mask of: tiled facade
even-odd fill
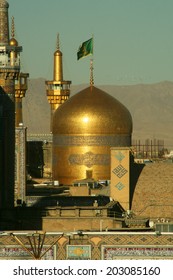
[[[49,233],[45,234],[44,244],[41,253],[41,259],[56,259],[61,260],[72,259],[76,259],[80,260],[85,259],[99,260],[126,259],[173,259],[173,233],[165,233],[158,235],[154,232],[118,232],[114,233],[104,232],[95,232],[91,233],[87,232],[70,232],[63,235],[60,233]],[[13,233],[14,237],[9,233],[6,235],[1,234],[0,239],[0,259],[34,259],[34,254],[30,244],[28,236],[32,236],[33,233],[29,233]],[[15,235],[20,241],[31,253],[28,253],[26,249],[15,240]],[[36,244],[38,243],[38,237],[37,235]],[[34,242],[31,237],[31,243]],[[41,236],[44,234],[40,232]]]
[[[117,148],[111,148],[111,186],[110,195],[113,199],[117,200],[117,197],[119,202],[125,210],[129,210],[130,208],[130,157],[130,149],[126,147]]]

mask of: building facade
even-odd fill
[[[2,234],[0,237],[0,259],[6,260],[15,259],[17,260],[24,259],[63,260],[121,260],[158,259],[162,260],[173,259],[173,233],[163,233],[158,235],[154,232],[150,233],[140,232],[118,232],[114,233],[100,232],[71,232],[64,234],[61,232],[51,233],[53,232],[41,233],[34,233],[28,232],[24,233],[16,232]],[[39,253],[39,247],[41,243],[43,245],[42,249]],[[35,252],[31,245],[35,243]],[[40,236],[40,243],[38,243],[38,236]]]

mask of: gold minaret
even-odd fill
[[[29,78],[29,74],[20,72],[18,76],[18,78],[15,82],[15,127],[19,127],[23,122],[22,109],[22,98],[25,97],[26,92],[28,88],[27,81],[28,76]],[[18,43],[16,39],[15,38],[15,30],[14,17],[12,17],[11,29],[11,33],[10,46],[18,46]],[[15,51],[13,51],[10,53],[11,61],[11,65],[13,66],[15,62],[17,55]]]
[[[58,107],[62,104],[69,98],[70,92],[70,87],[71,81],[67,81],[63,80],[63,68],[62,53],[60,50],[59,37],[59,33],[57,36],[57,48],[55,52],[54,53],[54,62],[53,77],[53,81],[46,81],[46,91],[49,104],[50,102],[51,108],[51,130],[52,128],[52,120],[53,114]]]
[[[10,44],[9,35],[8,10],[9,6],[9,4],[4,0],[0,0],[0,85],[11,100],[14,101],[15,99],[15,91],[14,89],[15,85],[15,81],[18,77],[20,70],[20,52],[22,51],[22,47],[18,46],[17,42],[16,40],[12,40]]]
[[[29,73],[23,73],[19,71],[18,77],[15,81],[15,176],[14,199],[14,206],[18,206],[23,204],[24,202],[25,204],[26,194],[26,127],[23,126],[22,104],[22,100],[28,88],[27,81],[28,76],[29,78]],[[15,30],[14,17],[12,17],[11,30],[11,38],[9,42],[9,45],[13,47],[17,47],[18,43],[16,39],[15,38]],[[17,57],[17,53],[14,48],[10,53],[10,57],[11,67],[15,66],[15,62]]]
[[[20,52],[22,51],[22,47],[18,46],[14,41],[10,43],[9,37],[9,33],[8,10],[9,6],[8,2],[4,0],[0,0],[0,121],[1,125],[0,142],[0,203],[0,207],[14,207],[14,185],[15,180],[14,176],[15,172],[15,81],[18,80],[19,75],[20,71]]]
[[[0,45],[3,46],[7,46],[9,43],[9,37],[8,20],[8,12],[9,4],[4,0],[0,0],[0,32],[1,30],[0,37]]]
[[[28,73],[24,73],[20,72],[19,75],[18,79],[16,80],[15,89],[15,122],[15,126],[17,127],[21,125],[19,124],[23,124],[23,115],[22,110],[23,112],[22,105],[22,98],[25,97],[26,92],[28,88],[27,79],[29,76],[29,74]]]

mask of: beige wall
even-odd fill
[[[70,191],[70,195],[75,196],[88,196],[89,194],[89,188],[86,184],[86,186],[70,186],[69,191]]]
[[[92,218],[85,216],[79,218],[71,217],[72,218],[68,217],[63,216],[65,217],[59,218],[55,217],[55,218],[48,219],[50,218],[43,218],[42,223],[42,230],[45,231],[76,231],[80,230],[85,231],[99,231],[111,229],[120,228],[122,227],[122,223],[111,218],[99,217]]]
[[[130,208],[130,149],[125,147],[120,147],[116,148],[112,148],[111,151],[111,183],[110,196],[115,200],[119,202],[125,210],[129,210]]]

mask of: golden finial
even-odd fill
[[[59,32],[57,35],[57,50],[60,50],[60,45],[59,36]]]
[[[92,90],[92,86],[94,85],[93,68],[94,70],[93,65],[93,59],[91,59],[90,62],[90,86]]]
[[[11,26],[11,38],[15,38],[15,27],[14,20],[14,16],[12,16],[12,17],[11,21],[12,19]]]

